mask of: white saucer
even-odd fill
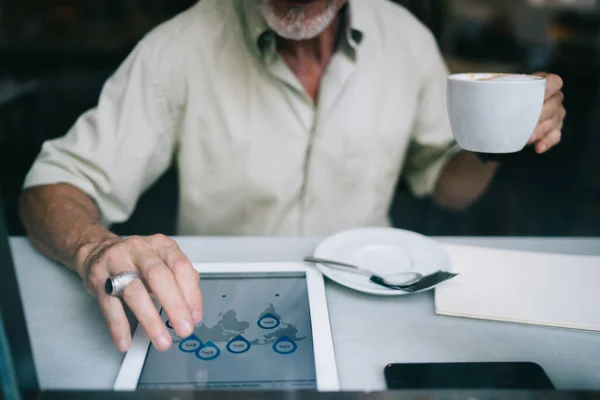
[[[314,253],[315,257],[328,259],[353,264],[370,270],[383,277],[400,272],[418,272],[425,275],[441,270],[452,271],[452,262],[446,250],[437,242],[417,233],[393,228],[358,228],[341,232],[330,237],[321,242]],[[361,292],[378,295],[394,296],[409,294],[408,292],[385,288],[370,282],[367,276],[332,268],[316,263],[317,268],[328,278],[342,285]],[[411,277],[407,275],[407,281]]]

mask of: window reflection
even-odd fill
[[[437,38],[452,72],[479,71],[521,72],[548,71],[560,74],[565,80],[565,103],[568,113],[562,145],[539,159],[531,151],[515,155],[504,165],[484,198],[468,212],[455,214],[439,210],[430,201],[413,199],[401,181],[391,213],[396,226],[427,234],[486,235],[552,235],[575,236],[600,235],[600,158],[596,154],[600,146],[600,77],[600,1],[591,0],[397,0],[429,26]],[[154,26],[193,4],[195,0],[0,0],[0,168],[11,235],[25,234],[17,217],[16,206],[22,180],[44,140],[63,135],[82,112],[95,105],[103,83],[142,35]],[[115,229],[120,233],[174,233],[177,175],[172,169],[144,196],[131,220]]]

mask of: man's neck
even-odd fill
[[[279,53],[300,81],[309,97],[316,103],[317,102],[319,85],[322,77],[338,45],[340,34],[340,28],[341,18],[339,14],[328,28],[315,38],[309,40],[297,41],[288,40],[281,38],[277,38],[277,49]]]

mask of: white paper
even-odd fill
[[[484,319],[585,330],[600,331],[600,257],[565,255],[515,251],[453,245],[444,245],[453,260],[453,269],[461,275],[439,286],[435,292],[435,306],[437,314],[453,316]]]

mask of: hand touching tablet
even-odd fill
[[[37,186],[24,191],[19,201],[20,217],[35,248],[48,257],[61,263],[81,276],[88,291],[96,296],[108,324],[114,343],[123,352],[128,350],[132,340],[131,331],[123,306],[123,300],[129,307],[158,350],[166,350],[172,345],[172,338],[163,323],[150,296],[152,292],[173,323],[176,334],[187,338],[203,315],[203,304],[199,284],[199,275],[174,241],[163,235],[155,235],[147,237],[134,236],[124,239],[108,230],[101,222],[100,211],[91,197],[79,189],[69,184]],[[142,279],[135,279],[126,286],[121,298],[108,295],[105,288],[107,279],[126,272],[135,273]]]
[[[90,251],[84,265],[84,281],[86,289],[97,297],[104,315],[108,323],[113,340],[120,351],[127,351],[131,343],[130,327],[120,298],[111,296],[106,293],[105,284],[108,278],[124,272],[137,272],[143,280],[135,279],[125,287],[122,296],[123,302],[127,304],[157,349],[163,351],[168,350],[172,344],[172,339],[157,311],[150,296],[152,292],[164,309],[178,336],[187,338],[193,331],[195,324],[201,321],[203,313],[203,303],[199,285],[199,275],[192,264],[182,252],[176,242],[163,235],[155,235],[147,237],[133,236],[126,239],[115,237],[103,241]]]

